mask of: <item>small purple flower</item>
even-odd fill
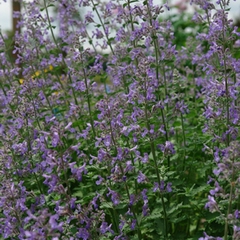
[[[235,210],[234,215],[237,220],[239,217],[239,211],[237,210]]]
[[[126,213],[127,216],[134,216],[134,214],[132,213],[130,208],[128,208],[128,211]]]
[[[146,201],[148,200],[148,198],[146,194],[148,190],[147,189],[143,189],[143,191],[141,192],[143,200]]]
[[[48,188],[48,193],[49,193],[53,192],[58,183],[59,180],[57,176],[55,175],[50,175],[50,176],[46,174],[43,174],[43,177],[45,177],[45,181],[43,183],[47,185],[48,185],[49,189]]]
[[[132,165],[132,162],[131,161],[127,161],[126,164],[125,170],[124,168],[125,173],[130,172],[132,172],[134,168]]]
[[[131,230],[134,230],[136,226],[137,220],[135,219],[133,219],[131,223]]]
[[[92,12],[88,11],[85,16],[85,22],[88,23],[93,23],[94,22],[93,17],[94,19],[94,14],[93,16]]]
[[[103,31],[98,30],[100,29],[95,29],[95,33],[93,30],[92,33],[93,33],[92,37],[93,39],[96,35],[96,39],[102,39],[104,36],[102,32]]]
[[[149,215],[148,199],[148,198],[146,194],[147,193],[147,189],[144,189],[141,193],[143,201],[144,201],[144,204],[142,208],[142,212],[143,216],[145,216]]]
[[[120,231],[122,230],[125,224],[125,222],[122,218],[120,221],[119,227]]]
[[[153,192],[160,191],[161,193],[172,192],[172,187],[171,189],[172,184],[171,182],[167,183],[166,187],[165,188],[165,184],[164,180],[161,180],[160,185],[156,182],[154,182]]]
[[[144,128],[142,134],[141,133],[142,137],[145,137],[146,136],[148,132],[147,128]]]
[[[120,202],[118,193],[114,191],[109,188],[108,187],[109,193],[107,194],[108,198],[111,194],[111,199],[113,204],[116,205],[120,204],[118,203]]]
[[[222,190],[222,189],[219,184],[219,183],[215,181],[215,189],[210,190],[210,194],[213,195],[214,195],[220,191]]]
[[[160,188],[160,192],[163,192],[164,190],[164,185],[165,185],[163,180],[161,180],[159,190]]]
[[[105,179],[100,176],[98,176],[99,180],[96,181],[97,186],[98,185],[102,185],[101,184],[104,180]]]
[[[142,183],[146,181],[146,177],[140,170],[137,178],[137,182],[139,183]]]
[[[148,153],[144,153],[144,155],[142,159],[142,163],[147,163],[149,159],[149,157]]]
[[[25,203],[26,199],[24,198],[19,198],[18,200],[17,198],[16,207],[18,208],[22,211],[26,211],[27,210],[27,206],[26,208]]]
[[[149,215],[149,210],[150,212],[148,205],[148,201],[144,201],[144,204],[142,208],[142,214],[144,217]]]
[[[164,125],[160,125],[162,126],[157,130],[159,131],[164,135],[166,135],[166,133]]]
[[[204,232],[204,237],[199,238],[199,240],[213,240],[211,239],[219,240],[223,240],[223,238],[219,237],[213,237],[206,234],[206,232]]]
[[[70,163],[69,165],[72,173],[75,178],[79,181],[83,180],[82,179],[83,172],[85,174],[87,174],[86,163],[85,163],[80,167],[74,167],[75,163]]]
[[[136,200],[136,198],[134,194],[131,194],[130,197],[129,202],[129,206],[135,205],[134,204]]]
[[[88,233],[87,229],[83,228],[79,228],[78,233],[75,235],[79,238],[82,238],[84,240],[88,240],[90,236],[89,231]]]
[[[71,209],[75,209],[76,205],[75,206],[76,198],[71,198],[69,204],[69,205]]]
[[[93,198],[92,203],[95,209],[99,208],[98,207],[98,206],[97,202],[100,196],[101,195],[97,194],[98,195]]]
[[[113,234],[114,233],[112,229],[111,230],[111,225],[113,224],[111,224],[108,226],[107,222],[103,222],[100,227],[100,230],[101,234],[105,234],[107,232],[111,232]]]
[[[209,201],[205,204],[205,208],[209,208],[209,211],[212,212],[218,211],[218,207],[216,202],[214,198],[215,197],[213,197],[209,195],[208,198]]]
[[[156,182],[154,182],[153,192],[156,192],[159,188],[159,184]]]
[[[61,232],[63,231],[63,227],[62,229],[63,223],[57,223],[57,221],[59,218],[60,217],[56,214],[54,215],[52,215],[49,220],[49,223],[52,229],[57,230]]]
[[[165,155],[169,155],[167,154],[171,155],[175,154],[175,151],[174,146],[170,141],[166,141],[165,144],[166,145],[161,144],[157,145],[157,148],[161,150]]]
[[[104,139],[103,141],[106,147],[109,147],[111,144],[111,136],[109,135],[107,135]]]
[[[58,145],[60,138],[59,139],[59,134],[56,132],[53,133],[52,142],[52,146],[55,147]]]
[[[168,182],[166,188],[167,192],[172,192],[172,187],[171,189],[172,183],[170,182]]]
[[[98,159],[101,163],[107,155],[107,153],[104,149],[100,148],[102,149],[99,149],[98,154]]]

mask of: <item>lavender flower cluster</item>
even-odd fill
[[[185,46],[179,46],[173,22],[162,14],[172,7],[167,4],[154,4],[152,0],[137,1],[123,0],[102,1],[98,0],[35,0],[22,2],[22,12],[12,13],[18,20],[18,30],[12,38],[0,32],[0,116],[0,235],[5,239],[115,239],[202,239],[240,239],[239,205],[240,189],[239,139],[238,134],[240,116],[239,99],[240,65],[238,45],[240,33],[228,16],[229,1],[219,0],[214,4],[207,0],[190,0],[197,10],[192,19],[199,32],[188,36]],[[209,211],[215,214],[209,221]],[[216,223],[220,224],[221,230],[217,231]]]

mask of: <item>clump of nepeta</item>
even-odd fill
[[[193,0],[189,3],[194,7],[195,12],[192,16],[177,5],[173,6],[163,3],[150,1],[110,1],[82,0],[36,1],[21,1],[21,12],[14,12],[13,16],[18,19],[18,25],[21,30],[15,33],[13,38],[0,31],[0,167],[0,235],[5,239],[145,239],[240,239],[239,213],[239,106],[240,53],[238,47],[240,32],[229,17],[229,1],[221,0],[215,3],[204,0]],[[174,8],[182,13],[171,14]]]

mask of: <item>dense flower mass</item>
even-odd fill
[[[0,32],[0,228],[0,236],[5,239],[115,239],[205,239],[240,239],[239,205],[240,193],[240,148],[238,135],[240,118],[239,98],[240,74],[240,32],[236,24],[229,17],[229,1],[221,0],[215,1],[199,0],[184,1],[173,6],[150,0],[137,1],[121,0],[102,1],[98,0],[42,0],[26,1],[19,1],[21,12],[13,12],[13,16],[17,21],[18,30],[13,35]],[[194,7],[195,13],[191,16],[184,12],[188,4]],[[175,7],[182,13],[174,16],[168,11]]]

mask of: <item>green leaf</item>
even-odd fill
[[[100,206],[101,209],[113,209],[113,203],[111,202],[102,202]]]

